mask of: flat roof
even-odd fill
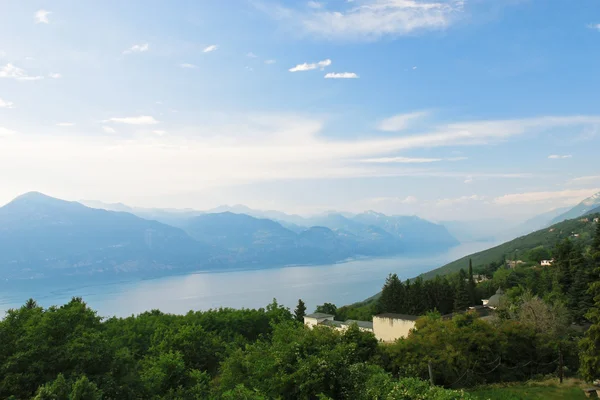
[[[322,325],[339,327],[343,327],[344,325],[344,323],[340,321],[330,320],[326,320],[321,323]]]
[[[357,324],[358,327],[362,328],[371,329],[372,331],[373,327],[373,323],[369,321],[349,320],[347,320],[343,323],[346,325]]]
[[[389,313],[382,313],[384,314],[380,314],[373,316],[375,317],[382,318],[395,319],[406,320],[415,321],[420,317],[418,316],[405,314]]]
[[[305,315],[305,317],[310,318],[320,319],[329,318],[333,318],[334,316],[334,315],[322,313],[315,313],[311,314]]]

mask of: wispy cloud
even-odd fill
[[[13,79],[21,81],[31,81],[40,80],[44,78],[43,76],[34,76],[28,75],[26,71],[14,65],[9,63],[4,66],[5,67],[0,67],[0,78],[6,78]]]
[[[372,163],[409,163],[431,163],[445,161],[457,161],[466,160],[466,157],[439,158],[426,158],[404,157],[385,157],[381,158],[377,158],[361,160],[361,162]]]
[[[572,155],[550,155],[549,154],[548,159],[567,159],[572,158]]]
[[[130,48],[123,51],[123,54],[127,54],[138,53],[147,52],[149,49],[149,43],[143,43],[141,44],[136,44],[130,47]]]
[[[418,203],[418,198],[414,196],[407,196],[405,197],[379,197],[368,199],[368,202],[374,204],[379,204],[383,203],[392,204],[400,204],[409,205]]]
[[[120,123],[134,125],[151,125],[159,123],[154,117],[150,116],[138,116],[136,117],[116,117],[108,119],[107,121],[116,123]]]
[[[594,24],[590,24],[589,23],[588,28],[593,29],[599,31],[600,31],[600,23],[596,23]]]
[[[51,73],[47,75],[49,76],[48,77],[52,78],[53,79],[58,79],[62,78],[62,75],[59,73]]]
[[[59,122],[61,123],[57,123],[56,126],[65,127],[70,127],[75,126],[75,123],[69,122]]]
[[[104,132],[110,134],[114,134],[118,132],[113,128],[108,126],[107,126],[103,126],[102,128]]]
[[[595,175],[593,176],[584,176],[571,179],[568,183],[568,184],[573,185],[582,185],[600,183],[600,175]]]
[[[344,72],[342,73],[327,73],[325,76],[326,79],[355,79],[360,77],[355,73],[348,72]]]
[[[329,66],[333,63],[332,62],[330,59],[328,59],[314,63],[305,63],[296,65],[296,66],[289,69],[289,72],[296,72],[314,70],[318,68],[323,69],[328,66]]]
[[[218,49],[218,45],[210,45],[206,47],[203,50],[204,53],[212,52]]]
[[[257,58],[258,56],[252,52],[250,52],[246,54],[247,57],[252,58]]]
[[[275,64],[276,62],[276,60],[272,59],[267,59],[269,60],[265,60],[264,63],[267,64]]]
[[[48,25],[49,21],[48,17],[51,12],[46,10],[40,9],[34,14],[34,18],[36,23],[44,23]]]
[[[556,191],[547,191],[529,192],[503,195],[495,198],[494,203],[501,205],[528,204],[529,203],[555,203],[559,202],[565,204],[571,204],[576,203],[600,191],[600,188],[596,188],[592,189],[580,189]]]
[[[167,131],[163,130],[153,130],[152,133],[158,136],[163,136],[167,134]]]
[[[355,6],[352,1],[345,4],[338,2],[336,9],[325,9],[324,7],[290,8],[281,5],[276,7],[258,6],[274,18],[283,22],[291,29],[318,36],[332,39],[353,40],[373,40],[385,36],[396,36],[412,34],[420,31],[439,30],[447,28],[460,19],[463,12],[464,1],[460,0],[360,0]]]
[[[0,108],[9,108],[9,109],[14,107],[14,103],[10,101],[2,100],[4,99],[0,98]]]
[[[439,207],[444,207],[473,202],[484,201],[487,197],[479,195],[474,195],[468,196],[462,196],[455,198],[445,198],[437,200],[435,204]]]
[[[423,118],[429,115],[431,113],[428,111],[417,111],[415,112],[400,114],[394,116],[383,120],[379,123],[378,128],[379,130],[391,132],[405,130],[409,125],[416,120]]]
[[[315,9],[319,9],[323,8],[323,4],[319,2],[315,1],[308,1],[307,4],[308,7],[311,8]]]
[[[197,67],[196,65],[189,63],[184,63],[180,64],[180,67],[186,69],[196,69]]]

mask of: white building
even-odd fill
[[[385,313],[373,317],[373,331],[377,339],[384,342],[393,342],[400,338],[406,338],[411,330],[415,327],[415,321],[419,318],[416,316],[401,314]]]
[[[335,321],[333,315],[320,313],[315,313],[304,316],[304,324],[311,328],[318,325],[330,327],[340,331],[344,331],[353,324],[356,324],[361,331],[373,332],[377,339],[384,342],[392,342],[399,338],[405,338],[414,326],[418,317],[409,315],[399,314],[381,314],[373,317],[373,322],[352,320],[340,321]]]
[[[553,258],[552,260],[542,260],[540,264],[542,265],[540,266],[551,266],[553,262]]]

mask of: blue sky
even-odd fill
[[[597,155],[600,142],[600,51],[600,4],[597,0],[559,1],[533,0],[372,0],[284,1],[280,0],[76,2],[58,1],[3,1],[0,9],[0,204],[23,192],[36,190],[67,199],[94,199],[140,206],[207,208],[226,203],[309,214],[332,209],[351,211],[372,209],[392,214],[416,214],[432,219],[521,218],[577,202],[600,189],[600,169]]]

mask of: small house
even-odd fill
[[[541,266],[551,266],[554,260],[552,259],[550,260],[541,260]]]

